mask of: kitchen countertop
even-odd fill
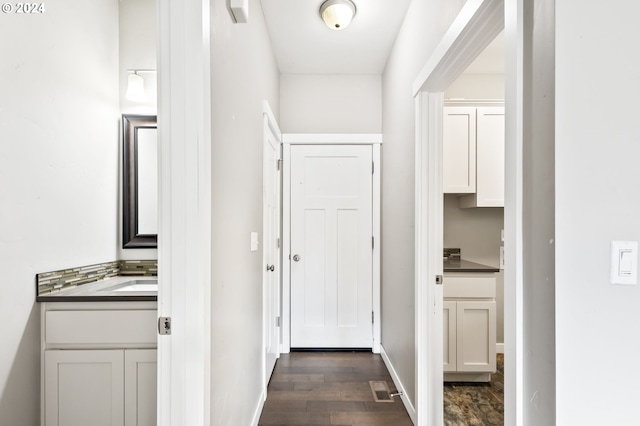
[[[126,276],[117,276],[88,283],[39,296],[36,299],[37,302],[84,302],[93,301],[97,302],[114,301],[157,301],[157,291],[115,291],[113,287],[129,281],[150,282],[157,282],[157,276],[138,276],[128,275]]]
[[[461,259],[454,260],[445,260],[443,263],[443,271],[446,272],[489,272],[487,273],[499,272],[498,268]]]

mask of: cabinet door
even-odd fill
[[[50,350],[45,352],[45,426],[124,426],[124,352],[120,350]]]
[[[478,206],[489,207],[504,207],[504,174],[505,164],[504,160],[505,144],[505,131],[504,108],[500,107],[486,107],[477,109],[477,179],[476,183],[477,195],[476,202]]]
[[[125,398],[124,402],[125,418],[125,426],[152,426],[157,424],[157,352],[154,348],[147,350],[125,350]]]
[[[457,358],[456,327],[457,329],[456,320],[456,301],[444,301],[443,306],[444,310],[443,315],[443,323],[444,327],[443,334],[444,339],[443,346],[444,350],[443,357],[443,371],[445,372],[456,371]]]
[[[443,193],[474,193],[476,189],[476,109],[464,107],[445,107],[443,121]]]
[[[458,301],[456,306],[457,332],[457,372],[495,372],[496,364],[496,301]]]

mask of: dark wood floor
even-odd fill
[[[391,378],[380,356],[372,353],[332,352],[294,352],[282,355],[276,365],[268,390],[268,396],[258,425],[377,425],[412,426],[412,422],[399,398],[395,398],[393,402],[375,402],[369,381],[386,381],[391,391],[396,391]]]
[[[359,425],[412,426],[412,422],[399,398],[395,398],[393,403],[375,401],[368,381],[387,381],[391,392],[395,391],[394,385],[380,356],[369,353],[333,352],[293,352],[281,355],[277,363],[269,387],[268,396],[258,425],[297,425]],[[444,387],[444,426],[503,426],[504,381],[503,355],[498,355],[497,364],[498,372],[492,376],[491,382],[487,384],[447,383]]]

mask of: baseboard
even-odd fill
[[[258,402],[251,424],[251,426],[258,426],[259,422],[264,406],[266,398],[266,390],[263,390],[260,395]]]
[[[396,387],[399,392],[401,392],[401,399],[414,425],[416,424],[417,417],[416,410],[407,396],[407,393],[394,368],[383,346],[380,344],[380,353],[384,363],[387,368]]]
[[[496,343],[496,353],[503,354],[504,354],[504,343]]]

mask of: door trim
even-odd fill
[[[159,0],[157,4],[158,22],[158,115],[159,161],[158,315],[172,317],[172,334],[158,337],[158,425],[207,425],[211,423],[211,220],[211,139],[210,6],[207,0]]]
[[[381,290],[380,273],[380,213],[381,189],[380,156],[382,140],[382,134],[282,134],[283,150],[283,179],[282,198],[283,202],[282,213],[283,220],[282,231],[282,320],[281,353],[289,353],[291,348],[290,343],[291,317],[290,309],[291,303],[291,296],[290,287],[291,281],[290,266],[290,227],[291,223],[290,208],[291,194],[290,190],[291,178],[290,170],[291,154],[291,145],[317,144],[336,145],[351,145],[360,144],[371,145],[374,171],[372,185],[373,194],[372,203],[372,212],[374,245],[372,263],[373,311],[374,315],[372,352],[380,354],[381,328],[381,307],[380,294]]]
[[[418,75],[413,86],[416,116],[416,193],[415,217],[416,247],[415,251],[416,335],[416,400],[418,425],[443,425],[443,324],[442,320],[443,308],[442,287],[435,285],[435,276],[442,274],[443,216],[442,177],[442,163],[443,93],[448,87],[487,46],[505,26],[505,9],[504,0],[468,0]],[[517,382],[516,390],[510,387],[505,379],[506,397],[511,392],[518,395],[516,401],[505,398],[505,424],[515,424],[515,411],[519,412],[522,406],[519,399],[521,382]],[[515,229],[508,229],[507,215],[511,213],[512,223],[516,222],[514,211],[505,209],[505,249],[513,248],[517,238]],[[507,345],[510,366],[505,373],[511,377],[513,367],[521,364],[522,349]],[[521,325],[513,318],[505,318],[505,324],[514,321],[513,331],[505,329],[505,340],[511,331],[515,334]],[[516,143],[514,136],[507,133],[507,143]],[[517,198],[513,196],[504,201],[515,204]],[[515,300],[505,297],[505,303],[517,304]],[[507,98],[515,95],[507,85]],[[507,63],[512,60],[516,64],[516,56],[507,56]],[[516,37],[507,32],[507,43]],[[516,164],[515,158],[506,158],[506,162]],[[513,249],[510,259],[515,259],[516,253]],[[514,262],[508,265],[518,269]],[[512,174],[506,179],[516,179]],[[521,308],[516,306],[515,310],[521,312]]]

